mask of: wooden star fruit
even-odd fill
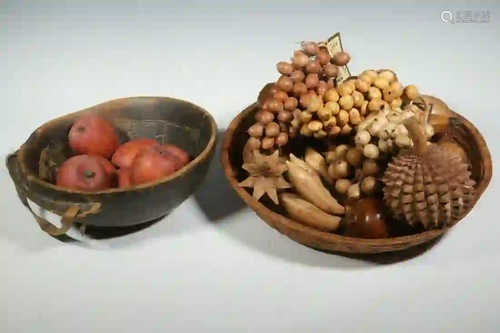
[[[287,169],[286,165],[279,155],[279,151],[275,151],[272,155],[264,155],[258,150],[253,151],[253,158],[252,162],[243,164],[242,168],[249,173],[249,177],[238,184],[238,187],[253,188],[253,197],[259,201],[265,193],[277,206],[279,203],[277,192],[280,190],[287,189],[292,187],[282,176]]]

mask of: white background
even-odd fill
[[[235,196],[222,176],[217,155],[204,186],[164,221],[140,233],[104,242],[105,250],[58,242],[41,232],[19,200],[2,162],[0,194],[0,333],[49,332],[379,332],[498,332],[500,328],[499,251],[498,182],[496,177],[472,213],[429,252],[403,263],[383,265],[321,253],[296,244],[267,226]],[[3,156],[20,146],[37,126],[53,118],[118,97],[145,95],[169,96],[187,99],[211,111],[222,131],[239,111],[254,101],[264,83],[277,78],[275,63],[289,58],[299,40],[322,40],[340,30],[345,49],[352,54],[351,72],[356,73],[369,68],[392,68],[405,84],[415,83],[422,92],[436,95],[474,123],[484,135],[495,161],[498,155],[499,123],[498,97],[500,24],[498,6],[402,5],[342,6],[331,1],[299,6],[292,1],[239,3],[223,2],[131,3],[79,2],[31,1],[0,1],[0,152]],[[439,19],[442,10],[490,10],[490,24],[445,24]]]

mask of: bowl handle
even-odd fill
[[[84,203],[86,204],[71,203],[52,201],[53,205],[57,207],[68,206],[68,207],[62,216],[60,221],[61,227],[57,226],[43,218],[34,212],[28,201],[28,199],[38,202],[44,202],[43,198],[31,191],[29,189],[21,171],[18,161],[17,150],[16,152],[8,155],[6,159],[6,165],[10,175],[14,182],[19,197],[23,204],[31,213],[43,231],[52,236],[58,236],[66,234],[70,229],[76,220],[98,212],[101,207],[101,203]],[[56,212],[50,212],[54,214]]]

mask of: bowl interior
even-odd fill
[[[227,161],[230,167],[226,168],[226,173],[232,186],[245,201],[261,216],[268,216],[270,221],[265,220],[278,229],[282,228],[299,232],[307,232],[311,237],[321,242],[336,241],[343,239],[351,239],[350,237],[318,231],[286,218],[284,211],[265,199],[258,202],[251,196],[251,190],[246,188],[239,188],[236,184],[247,177],[246,171],[241,168],[243,161],[242,150],[248,138],[247,130],[254,122],[254,116],[259,107],[255,104],[245,110],[232,121],[222,147],[227,150]],[[447,138],[461,146],[468,155],[472,177],[476,182],[477,195],[475,201],[476,202],[489,184],[492,170],[491,157],[485,142],[478,130],[466,119],[457,113],[452,113],[454,117],[450,118],[449,130],[446,134]],[[403,227],[397,223],[391,223],[394,227],[391,241],[395,244],[411,242],[421,236],[435,237],[441,231],[426,231],[414,228]],[[370,240],[366,239],[353,239],[353,241],[375,246],[386,246],[387,242],[378,239]],[[435,136],[436,141],[442,140],[442,136]],[[272,212],[283,216],[279,219]]]
[[[72,155],[68,143],[68,133],[74,121],[90,113],[99,114],[111,121],[118,131],[123,143],[134,138],[143,137],[155,139],[163,144],[168,143],[175,144],[189,153],[193,159],[203,153],[216,135],[217,130],[213,119],[205,110],[189,102],[163,97],[135,97],[110,101],[90,108],[55,119],[43,125],[34,132],[23,146],[21,155],[24,171],[47,182],[52,183],[57,166]]]

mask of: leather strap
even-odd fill
[[[42,230],[48,234],[52,236],[59,236],[67,233],[71,227],[80,209],[76,206],[71,206],[65,213],[62,217],[61,222],[62,226],[59,228],[50,223],[44,219],[38,216],[30,209],[31,212]]]
[[[91,208],[83,213],[80,207],[76,204],[71,205],[66,211],[63,215],[61,219],[61,228],[55,226],[51,223],[36,214],[32,209],[27,201],[27,207],[34,217],[36,221],[42,230],[48,234],[52,236],[58,236],[66,234],[70,229],[77,218],[82,218],[89,215],[94,214],[98,212],[101,206],[99,203],[92,204]],[[85,230],[83,223],[81,230]]]
[[[27,199],[33,200],[35,202],[40,201],[31,199],[39,196],[29,191],[29,187],[26,180],[20,169],[18,158],[18,150],[16,152],[8,155],[6,159],[6,165],[9,171],[9,173],[15,184],[19,197],[23,203],[32,214],[40,227],[43,231],[52,236],[59,236],[67,233],[77,219],[81,219],[89,215],[95,214],[99,212],[101,207],[101,203],[87,203],[83,204],[73,203],[65,203],[65,205],[61,204],[57,206],[69,207],[63,215],[61,219],[61,228],[57,227],[36,214],[32,209]],[[83,222],[81,230],[86,229]]]

